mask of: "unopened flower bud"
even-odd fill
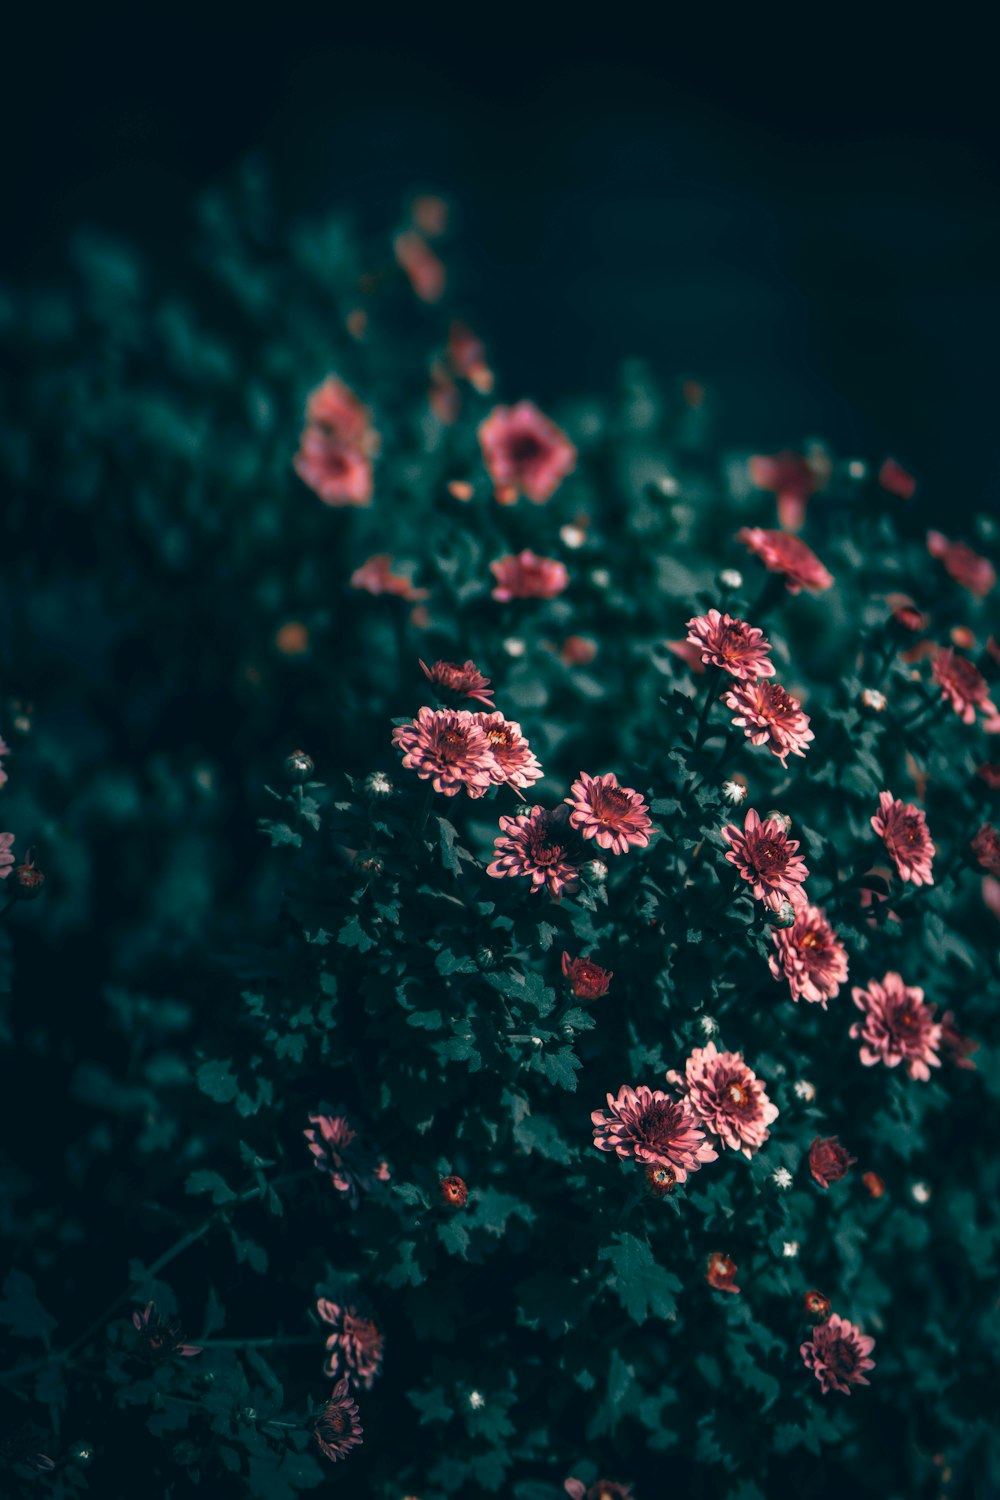
[[[384,861],[380,855],[366,851],[361,851],[354,858],[355,867],[365,874],[373,878],[380,876],[384,869]]]
[[[12,898],[27,901],[37,899],[42,893],[45,883],[45,875],[35,864],[35,852],[32,847],[27,853],[23,862],[11,872],[8,885]]]
[[[439,1185],[439,1196],[445,1207],[454,1210],[462,1209],[466,1206],[468,1195],[467,1185],[461,1177],[456,1175],[451,1175],[442,1179]]]
[[[611,576],[609,571],[602,568],[592,570],[590,576],[593,583],[597,588],[605,589],[609,587],[611,582]]]
[[[831,1310],[830,1300],[818,1291],[812,1290],[806,1293],[803,1299],[806,1310],[810,1317],[817,1321],[824,1321],[829,1317]]]
[[[767,915],[770,925],[780,930],[788,929],[794,926],[796,919],[796,913],[795,908],[789,900],[783,900],[777,912]]]
[[[867,472],[867,464],[862,460],[851,460],[847,466],[849,477],[859,481],[865,479]]]
[[[470,1407],[474,1410],[482,1409],[485,1405],[485,1397],[478,1391],[473,1389],[468,1398]]]
[[[87,1465],[92,1462],[94,1455],[94,1448],[90,1442],[81,1441],[73,1444],[69,1453],[71,1460],[82,1465]]]
[[[717,581],[720,588],[728,592],[735,592],[743,586],[743,576],[737,569],[727,568],[720,571]]]
[[[772,809],[767,812],[766,817],[769,820],[774,820],[782,824],[786,832],[790,832],[792,825],[792,821],[791,816],[778,809]]]
[[[284,770],[288,779],[294,783],[302,783],[309,779],[314,771],[314,763],[311,757],[301,749],[297,749],[288,756],[284,763]]]
[[[816,1096],[816,1090],[814,1085],[810,1081],[801,1079],[795,1082],[794,1089],[796,1096],[806,1102],[812,1102]]]
[[[526,645],[523,639],[515,637],[508,637],[503,642],[503,647],[507,654],[516,659],[525,655]]]
[[[491,968],[495,961],[495,956],[493,950],[485,946],[481,946],[477,951],[475,956],[477,965],[481,970],[487,970]]]
[[[586,532],[582,527],[572,524],[567,524],[560,528],[560,538],[564,545],[573,550],[581,548],[586,543]]]
[[[743,802],[748,794],[748,788],[744,783],[738,780],[732,779],[724,782],[722,788],[723,797],[734,806]]]
[[[798,1241],[783,1242],[783,1248],[782,1253],[785,1258],[795,1258],[799,1255],[800,1245]]]
[[[584,867],[584,871],[590,880],[597,884],[602,884],[607,880],[608,872],[608,867],[605,862],[596,859],[591,861]]]
[[[885,1185],[883,1180],[874,1172],[868,1171],[863,1174],[862,1181],[869,1194],[874,1198],[880,1198],[885,1193]]]
[[[926,1182],[922,1181],[915,1182],[911,1189],[912,1196],[917,1203],[924,1205],[931,1199],[931,1188]]]
[[[887,705],[887,700],[884,694],[877,689],[865,688],[861,694],[861,700],[862,706],[874,712],[882,713]]]
[[[393,793],[393,784],[387,775],[381,771],[374,771],[367,776],[364,783],[365,789],[369,796],[376,800],[390,797]]]

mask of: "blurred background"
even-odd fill
[[[168,264],[188,238],[196,192],[224,178],[250,149],[263,153],[291,212],[346,207],[382,226],[414,187],[443,192],[456,200],[469,266],[466,293],[509,390],[538,397],[608,387],[622,356],[645,355],[660,375],[697,378],[713,388],[722,440],[766,450],[820,434],[842,451],[890,452],[921,478],[924,501],[953,513],[992,506],[997,480],[995,348],[1000,340],[1000,200],[989,56],[971,34],[948,36],[882,15],[839,13],[836,30],[761,25],[671,7],[651,33],[643,17],[565,24],[517,11],[449,20],[423,10],[356,15],[341,8],[274,7],[262,20],[207,7],[194,12],[110,5],[19,15],[10,38],[3,96],[5,234],[0,241],[0,277],[60,275],[68,236],[83,223],[125,234]]]

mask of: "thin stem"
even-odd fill
[[[713,673],[709,672],[706,692],[697,721],[694,742],[694,748],[699,749],[703,743],[704,733],[710,709],[715,699],[715,692],[716,684]]]
[[[226,1348],[231,1349],[277,1347],[316,1346],[319,1331],[313,1335],[270,1336],[232,1339],[200,1339],[199,1348]]]

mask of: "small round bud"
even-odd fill
[[[863,707],[871,711],[880,713],[884,711],[887,705],[887,700],[884,694],[878,690],[870,688],[866,688],[862,691],[860,700]]]
[[[795,1258],[799,1255],[800,1245],[798,1241],[788,1241],[783,1243],[782,1253],[785,1258]]]
[[[727,592],[734,592],[743,587],[743,575],[735,568],[726,568],[719,572],[717,581],[720,588]]]
[[[724,797],[730,804],[739,805],[745,800],[748,794],[748,789],[745,783],[735,778],[724,782],[722,788],[722,793]]]
[[[287,778],[294,783],[303,783],[311,777],[315,769],[313,760],[308,754],[300,749],[296,749],[284,761],[284,771]]]
[[[656,482],[660,493],[668,498],[672,498],[679,493],[679,485],[677,480],[671,475],[663,475]]]
[[[452,1210],[462,1209],[467,1205],[468,1191],[465,1181],[459,1176],[451,1175],[442,1179],[439,1185],[439,1192],[440,1198],[445,1207]]]
[[[380,855],[366,851],[361,851],[355,857],[354,864],[359,871],[371,878],[376,878],[382,874],[384,869],[384,861]]]
[[[491,968],[495,961],[495,955],[492,949],[482,945],[477,951],[475,957],[477,965],[481,970],[487,970]]]
[[[777,912],[768,914],[767,919],[770,925],[780,930],[788,929],[794,926],[796,918],[795,908],[790,901],[784,900]]]
[[[811,1289],[805,1294],[803,1299],[806,1310],[810,1317],[817,1321],[824,1321],[829,1317],[831,1310],[830,1300],[819,1292]]]
[[[784,828],[786,833],[790,831],[792,826],[792,820],[789,815],[778,809],[772,809],[767,812],[766,816],[767,820],[774,820],[780,823]]]
[[[717,1020],[713,1017],[709,1015],[703,1015],[700,1019],[700,1025],[702,1030],[706,1037],[711,1037],[717,1034],[719,1029]]]
[[[482,1409],[485,1405],[485,1398],[479,1391],[473,1390],[469,1395],[468,1399],[470,1407],[474,1410]]]
[[[867,466],[864,461],[855,459],[850,461],[847,466],[849,478],[859,481],[865,479],[867,472]]]
[[[567,548],[574,550],[581,548],[587,540],[586,532],[582,527],[572,524],[567,524],[560,528],[560,539]]]
[[[608,570],[602,568],[592,569],[590,576],[592,581],[595,586],[601,589],[606,589],[610,586],[611,580],[611,576]]]
[[[392,796],[394,790],[393,783],[383,771],[374,771],[367,776],[364,783],[365,790],[373,800],[380,800]]]
[[[862,1181],[870,1196],[877,1199],[881,1197],[885,1192],[885,1185],[883,1180],[874,1172],[868,1171],[862,1175]]]
[[[503,648],[508,655],[516,659],[524,656],[526,649],[526,645],[523,639],[515,637],[508,637],[503,642]]]
[[[929,1184],[923,1181],[919,1181],[914,1183],[911,1189],[912,1196],[917,1203],[924,1205],[931,1199],[931,1189]]]

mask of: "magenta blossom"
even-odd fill
[[[543,776],[543,769],[523,734],[519,723],[506,720],[501,712],[475,713],[473,717],[485,736],[494,761],[490,776],[497,785],[506,784],[516,789],[529,786]]]
[[[705,1163],[717,1159],[717,1153],[707,1141],[700,1122],[685,1099],[676,1100],[661,1092],[642,1086],[634,1089],[623,1084],[617,1095],[607,1094],[608,1111],[598,1110],[592,1113],[594,1145],[602,1151],[614,1151],[622,1159],[633,1158],[643,1164],[671,1168],[678,1182],[684,1183],[689,1172],[697,1171]]]
[[[496,585],[492,591],[492,597],[499,602],[506,602],[516,598],[552,598],[565,590],[569,582],[569,576],[564,564],[556,560],[540,557],[528,548],[519,554],[505,556],[491,563],[490,568],[496,579]]]
[[[325,1457],[334,1462],[343,1458],[363,1441],[363,1429],[360,1423],[358,1406],[350,1394],[348,1377],[344,1375],[335,1385],[330,1397],[314,1422],[313,1431],[318,1446]]]
[[[595,777],[582,773],[572,785],[570,796],[564,799],[571,809],[569,822],[586,839],[593,839],[601,849],[619,854],[627,853],[630,846],[645,847],[649,842],[649,831],[652,827],[644,797],[633,789],[620,787],[614,772]]]
[[[332,1326],[333,1330],[327,1340],[328,1359],[324,1367],[325,1373],[332,1377],[337,1376],[342,1368],[359,1384],[370,1390],[381,1368],[384,1350],[384,1338],[373,1319],[362,1316],[354,1306],[344,1306],[321,1297],[317,1302],[317,1311],[321,1319]]]
[[[769,960],[771,971],[776,979],[787,978],[793,1000],[803,999],[826,1006],[827,1001],[837,995],[848,974],[847,952],[820,908],[803,903],[796,908],[794,925],[786,929],[772,931],[772,940],[777,951]]]
[[[356,1128],[345,1114],[329,1115],[309,1114],[311,1128],[304,1131],[317,1168],[328,1173],[332,1185],[338,1192],[346,1195],[352,1208],[359,1203],[359,1190],[371,1191],[379,1181],[388,1181],[391,1174],[386,1162],[378,1159],[360,1136]]]
[[[785,575],[788,592],[798,594],[803,588],[816,594],[833,586],[833,578],[811,549],[798,537],[786,532],[759,528],[742,528],[737,534],[737,539],[745,544],[750,551],[760,557],[769,571]]]
[[[12,851],[15,835],[10,832],[0,832],[0,879],[6,879],[15,863],[15,857]]]
[[[911,499],[916,489],[916,479],[895,460],[890,457],[885,459],[879,470],[878,481],[882,488],[902,499],[907,500]]]
[[[166,1321],[157,1312],[155,1303],[150,1300],[142,1311],[133,1311],[132,1321],[139,1338],[139,1346],[143,1354],[154,1362],[168,1359],[174,1356],[193,1357],[202,1353],[202,1347],[186,1343],[180,1325],[177,1321]]]
[[[936,529],[927,532],[927,549],[932,556],[941,561],[945,569],[953,579],[979,598],[983,598],[995,587],[996,573],[992,563],[964,543],[951,541]]]
[[[804,757],[806,747],[814,738],[809,719],[801,710],[801,705],[778,684],[764,681],[741,682],[722,696],[722,702],[734,712],[733,725],[744,729],[746,737],[756,746],[767,744],[784,766],[789,754]]]
[[[1000,834],[990,823],[983,823],[970,843],[971,850],[980,865],[992,875],[1000,877]]]
[[[299,450],[292,463],[300,479],[327,505],[333,507],[366,507],[371,504],[373,489],[371,461],[361,451],[336,441],[317,428],[307,428],[302,434]]]
[[[481,798],[495,781],[496,763],[491,747],[476,715],[466,710],[432,709],[424,705],[410,725],[397,726],[392,733],[392,742],[403,751],[403,767],[415,770],[420,779],[429,780],[435,791],[453,797],[463,790],[473,799]]]
[[[880,1062],[891,1068],[903,1063],[911,1079],[929,1081],[931,1067],[940,1066],[939,1050],[942,1040],[941,1025],[934,1020],[934,1006],[925,1002],[922,988],[906,986],[898,973],[891,971],[886,973],[881,983],[870,981],[867,990],[856,986],[852,991],[853,1002],[864,1014],[864,1019],[854,1022],[850,1030],[851,1038],[861,1038],[860,1058],[865,1067]]]
[[[861,1333],[860,1329],[848,1320],[834,1314],[827,1321],[814,1328],[811,1339],[799,1346],[803,1361],[819,1381],[824,1395],[832,1390],[849,1395],[851,1385],[869,1385],[864,1373],[874,1367],[874,1361],[868,1357],[874,1348],[874,1339]]]
[[[484,461],[494,483],[496,498],[503,504],[513,504],[522,492],[535,505],[546,502],[576,465],[576,449],[567,436],[530,401],[523,400],[512,407],[497,406],[480,426],[478,434]]]
[[[467,698],[481,703],[490,711],[494,709],[493,696],[490,680],[481,673],[472,660],[467,660],[461,665],[438,660],[429,667],[420,659],[419,664],[437,694],[457,702]]]
[[[702,663],[715,666],[741,681],[773,676],[775,668],[769,658],[771,647],[761,630],[727,614],[723,615],[716,609],[710,609],[707,615],[693,618],[687,622],[687,643],[697,649]]]
[[[882,791],[879,798],[879,812],[870,819],[875,832],[882,838],[887,850],[895,863],[901,879],[905,882],[910,881],[915,885],[933,885],[932,862],[936,849],[930,837],[924,812],[913,804],[907,804],[893,797],[890,791]]]
[[[568,1478],[564,1481],[564,1489],[571,1500],[633,1500],[633,1491],[631,1485],[601,1478],[588,1487],[580,1479]]]
[[[988,684],[974,664],[956,653],[952,647],[937,653],[932,665],[932,675],[941,688],[944,700],[949,703],[966,725],[975,723],[977,708],[986,719],[1000,712],[990,698]]]
[[[684,1083],[687,1089],[687,1097],[697,1118],[730,1149],[740,1151],[749,1159],[769,1137],[768,1126],[778,1117],[779,1109],[769,1100],[764,1086],[739,1053],[719,1052],[714,1042],[710,1042],[703,1048],[696,1048],[687,1060]]]
[[[756,488],[774,492],[777,497],[780,524],[787,530],[797,531],[804,523],[807,501],[818,487],[817,476],[807,461],[799,454],[786,450],[773,455],[754,455],[749,460],[750,477]]]
[[[840,1142],[837,1136],[826,1138],[816,1137],[811,1145],[808,1157],[808,1162],[811,1174],[819,1186],[825,1190],[834,1182],[842,1180],[856,1160]]]
[[[536,805],[523,817],[502,816],[499,821],[501,832],[495,840],[493,861],[487,866],[487,873],[496,878],[523,876],[531,878],[533,892],[546,888],[553,899],[559,901],[563,892],[571,896],[579,889],[581,866],[585,857],[569,824],[569,816],[564,806],[551,811]]]
[[[742,832],[734,824],[722,828],[722,836],[731,846],[725,857],[736,866],[742,878],[749,883],[754,898],[763,902],[769,910],[777,912],[786,899],[796,906],[805,902],[805,897],[801,887],[809,875],[803,859],[798,853],[799,842],[789,839],[785,825],[774,817],[763,821],[753,808],[747,811]]]

